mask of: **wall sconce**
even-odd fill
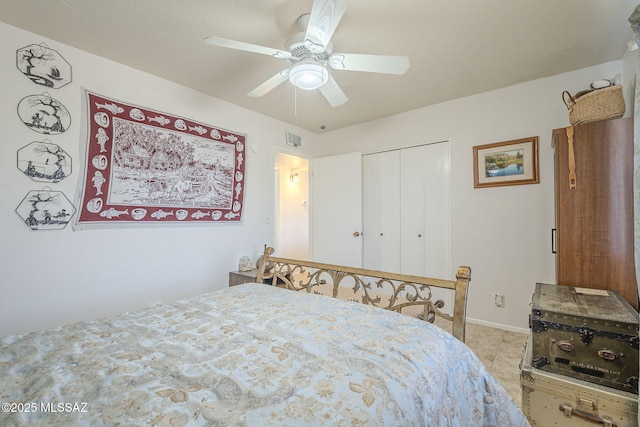
[[[290,182],[294,183],[298,183],[300,181],[299,174],[297,173],[292,173],[290,176]]]

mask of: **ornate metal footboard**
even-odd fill
[[[385,309],[404,313],[417,311],[422,319],[432,322],[435,315],[452,322],[452,334],[464,343],[465,335],[466,301],[471,272],[470,267],[460,266],[457,271],[456,281],[416,276],[300,260],[276,257],[272,256],[275,249],[268,247],[259,262],[257,281],[287,288],[291,290],[328,295],[337,298],[355,301]],[[432,287],[454,290],[453,316],[439,310],[443,307],[442,300],[432,301]]]

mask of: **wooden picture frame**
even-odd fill
[[[474,168],[474,188],[479,188],[514,185],[533,184],[539,183],[538,152],[538,136],[483,145],[473,146]]]

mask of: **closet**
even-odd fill
[[[452,273],[450,265],[450,174],[449,141],[441,142],[363,155],[363,264],[365,268],[388,271],[399,271],[406,274],[425,275],[433,277],[450,277]]]
[[[553,237],[556,255],[556,278],[559,285],[615,290],[634,307],[638,309],[638,291],[634,266],[633,193],[633,125],[632,118],[601,121],[552,131],[555,154],[555,189],[556,233]]]

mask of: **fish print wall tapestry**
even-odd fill
[[[80,206],[74,227],[78,229],[111,225],[122,226],[146,223],[236,223],[242,221],[246,149],[246,136],[184,118],[107,98],[85,90],[83,94],[84,158],[84,178],[81,184]]]

